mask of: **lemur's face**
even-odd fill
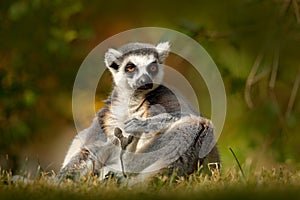
[[[161,84],[163,77],[163,68],[156,57],[150,54],[151,55],[131,55],[125,58],[119,70],[119,72],[114,75],[115,80],[115,84],[128,84],[129,87],[134,90],[145,90],[152,89],[156,85]]]
[[[163,62],[167,56],[169,51],[169,43],[161,43],[156,46],[151,45],[147,44],[135,43],[131,43],[124,46],[119,50],[109,49],[105,56],[105,62],[107,66],[112,73],[115,85],[121,89],[134,91],[139,90],[150,90],[154,88],[162,82],[163,78]]]

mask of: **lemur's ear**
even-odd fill
[[[159,55],[159,59],[160,63],[163,63],[164,61],[167,57],[169,53],[170,49],[170,45],[168,41],[167,42],[163,42],[158,44],[156,47],[156,49]]]
[[[110,48],[105,54],[105,56],[104,61],[107,67],[111,69],[118,70],[120,63],[120,58],[122,57],[122,53],[114,49]]]

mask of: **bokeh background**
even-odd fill
[[[233,149],[244,169],[258,169],[264,167],[277,167],[282,165],[299,170],[300,156],[300,93],[298,89],[300,82],[300,0],[251,0],[205,1],[199,0],[173,1],[112,1],[94,0],[90,1],[76,0],[1,0],[0,6],[0,169],[10,169],[16,173],[28,170],[36,170],[38,166],[47,171],[58,171],[71,141],[76,134],[72,116],[72,89],[76,74],[83,60],[94,47],[107,38],[122,31],[134,28],[148,26],[170,28],[186,34],[198,41],[207,51],[218,66],[225,84],[227,96],[227,116],[222,134],[218,141],[224,169],[229,169],[238,166],[228,147]],[[200,91],[199,102],[204,115],[210,116],[209,95],[203,82],[194,76],[194,72],[187,67],[182,60],[172,59],[168,64],[173,65],[190,80],[195,90]],[[111,88],[110,83],[111,79],[107,72],[107,77],[102,79],[108,87],[97,91],[95,108],[100,108]]]

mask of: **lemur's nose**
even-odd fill
[[[147,84],[152,83],[152,81],[150,77],[147,75],[145,74],[141,76],[138,80],[138,81],[140,85],[144,85]]]
[[[152,89],[153,85],[152,79],[146,74],[144,74],[138,79],[137,84],[138,82],[138,88],[139,90],[143,90]]]

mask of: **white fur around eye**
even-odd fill
[[[148,65],[156,60],[154,56],[152,55],[142,55],[144,56],[138,55],[131,55],[130,57],[129,55],[127,62],[131,62],[137,66],[139,70],[144,70]]]

